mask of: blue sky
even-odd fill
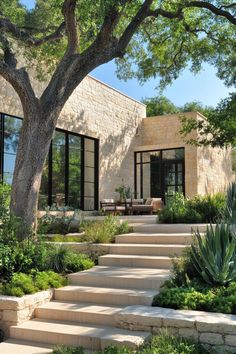
[[[202,71],[196,76],[192,74],[189,70],[185,70],[177,80],[172,85],[167,87],[163,94],[171,100],[175,104],[179,106],[191,101],[199,101],[206,105],[211,105],[215,106],[221,98],[225,98],[229,92],[233,92],[233,88],[230,89],[226,87],[222,81],[217,78],[215,69],[207,64],[205,64]],[[115,88],[132,97],[138,100],[147,97],[152,97],[158,95],[158,80],[154,79],[150,80],[143,85],[140,85],[138,81],[134,79],[126,81],[126,82],[118,80],[115,73],[116,67],[114,62],[109,63],[101,66],[93,71],[91,75]],[[34,0],[21,0],[21,2],[31,9],[34,5]]]

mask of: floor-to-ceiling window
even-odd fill
[[[44,166],[39,197],[39,207],[43,207],[54,204],[59,205],[68,205],[78,209],[89,210],[94,210],[98,208],[98,153],[99,143],[97,139],[57,129],[53,138],[48,156]],[[11,184],[13,175],[20,130],[22,122],[20,118],[11,116],[4,114],[0,114],[0,174],[5,181]]]
[[[162,198],[166,202],[176,192],[180,192],[184,193],[184,148],[151,151],[135,152],[135,191],[137,196],[141,198],[156,197]]]

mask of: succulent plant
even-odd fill
[[[208,226],[205,236],[200,235],[199,231],[195,232],[194,242],[191,247],[191,257],[194,266],[205,282],[218,285],[224,285],[236,279],[236,236],[229,224],[221,223],[223,224],[218,224],[214,227],[213,225]]]

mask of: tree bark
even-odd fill
[[[47,157],[55,128],[55,123],[57,119],[55,112],[53,123],[51,118],[50,121],[40,113],[40,110],[36,110],[33,115],[24,117],[19,142],[12,185],[11,200],[11,212],[22,220],[23,224],[18,236],[23,239],[36,229],[37,223],[37,211],[38,195],[40,187],[43,168],[44,163]]]

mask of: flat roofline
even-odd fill
[[[203,114],[197,111],[189,111],[187,112],[183,112],[168,114],[159,115],[155,116],[147,117],[148,118],[164,118],[168,116],[168,117],[171,116],[169,117],[174,116],[172,117],[176,116],[179,116],[187,114],[187,115],[195,113],[194,114],[201,116],[203,119],[207,119]]]
[[[143,103],[135,99],[119,90],[111,86],[96,78],[89,74],[87,76],[97,82],[98,82],[103,85],[114,91],[131,100],[145,107],[147,106]]]

